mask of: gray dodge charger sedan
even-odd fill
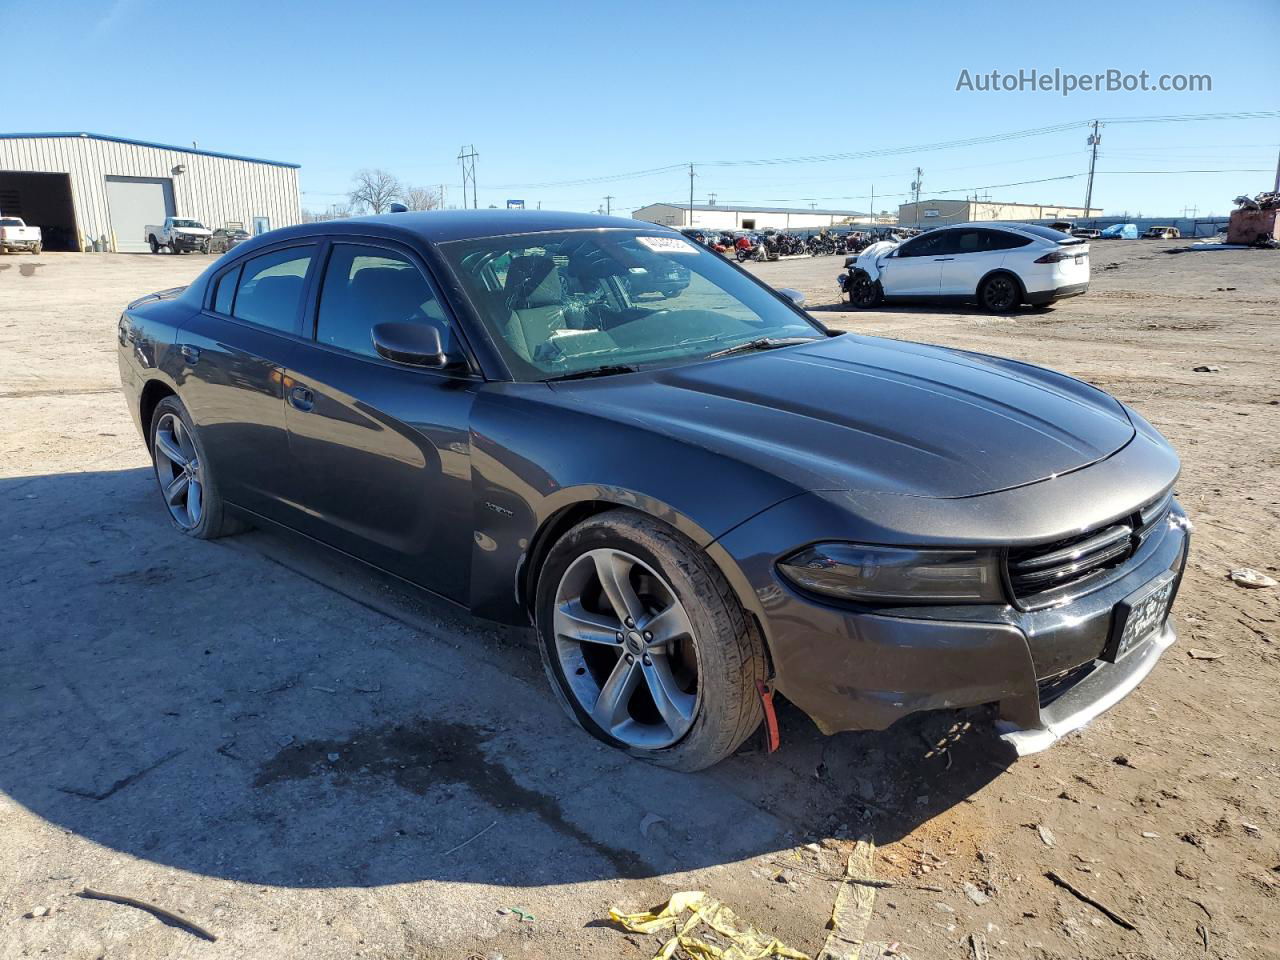
[[[1186,561],[1189,523],[1171,491],[1180,465],[1170,445],[1136,412],[1079,380],[1009,359],[828,331],[800,310],[798,294],[776,291],[672,230],[630,220],[524,210],[384,215],[279,229],[239,244],[189,286],[134,301],[119,318],[119,361],[126,400],[153,456],[161,503],[179,532],[213,539],[255,525],[291,529],[497,621],[535,626],[550,685],[571,717],[591,734],[645,760],[692,771],[723,759],[772,714],[775,689],[828,732],[883,728],[916,711],[990,704],[1000,732],[1022,753],[1040,749],[1109,708],[1142,681],[1174,638],[1167,617]]]

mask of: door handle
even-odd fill
[[[955,259],[954,257],[945,257],[943,258],[934,258],[934,262],[938,262],[951,261]]]
[[[289,404],[300,411],[308,411],[312,409],[314,405],[314,396],[313,392],[306,388],[301,386],[294,386],[289,393]]]
[[[182,356],[187,363],[191,365],[198,363],[200,356],[200,351],[197,347],[187,344],[182,344],[179,349]]]

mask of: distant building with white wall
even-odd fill
[[[723,231],[776,229],[783,230],[812,230],[858,222],[870,222],[870,215],[852,210],[817,209],[700,204],[654,203],[636,210],[631,214],[634,219],[676,227],[698,227]]]

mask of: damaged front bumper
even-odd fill
[[[1118,703],[1148,675],[1175,637],[1166,619],[1181,579],[1189,544],[1189,522],[1174,499],[1158,536],[1150,536],[1108,581],[1065,603],[1043,609],[1022,609],[1017,605],[871,607],[842,604],[800,593],[774,572],[767,530],[787,529],[802,536],[823,520],[813,513],[814,501],[801,497],[766,512],[767,524],[746,523],[718,542],[743,564],[775,667],[775,688],[811,717],[823,732],[885,729],[903,717],[921,711],[994,705],[1000,734],[1020,755],[1042,750]],[[1123,656],[1114,657],[1117,608],[1161,579],[1172,583],[1165,619]],[[1018,500],[1034,494],[1016,491],[993,500],[988,526],[1017,514]],[[1106,503],[1108,471],[1098,471],[1095,504],[1101,517],[1114,509]],[[1150,496],[1173,479],[1152,470]]]

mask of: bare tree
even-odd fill
[[[352,206],[361,209],[366,208],[376,215],[386,211],[391,203],[400,198],[403,192],[401,185],[393,175],[382,169],[362,169],[353,177],[354,185],[349,195]]]
[[[439,191],[423,187],[405,186],[402,191],[402,200],[410,211],[422,211],[438,209],[441,205]]]

